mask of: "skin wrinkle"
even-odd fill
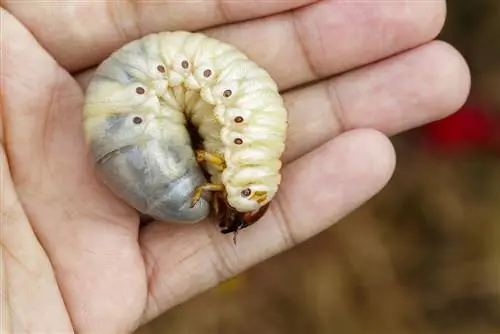
[[[142,30],[140,22],[141,14],[141,8],[138,2],[140,0],[128,0],[130,4],[130,9],[131,13],[130,16],[133,17],[132,22],[133,20],[135,30],[137,31],[137,35],[139,36],[143,36],[144,34]]]
[[[178,300],[183,298],[182,294],[177,293],[170,280],[159,281],[160,268],[158,265],[160,259],[158,257],[165,254],[162,252],[158,253],[150,249],[147,245],[153,245],[147,241],[146,237],[152,233],[156,236],[156,232],[151,231],[163,226],[168,229],[159,233],[165,234],[168,239],[169,234],[175,234],[174,230],[183,228],[175,225],[169,226],[159,222],[154,223],[158,225],[151,224],[147,226],[141,234],[140,241],[141,249],[144,249],[144,259],[146,264],[148,281],[152,285],[148,293],[148,300],[142,321],[143,324],[155,317],[159,312],[154,311],[171,308],[181,302]],[[200,254],[209,254],[212,248],[213,238],[208,237],[204,237],[202,243],[197,242],[189,244],[192,246],[200,244],[187,254],[175,262],[175,267],[179,267],[181,263],[185,262],[189,264],[190,260]],[[203,222],[197,228],[205,230],[204,226],[213,225],[213,222]],[[173,267],[174,263],[168,263],[170,273],[177,270]],[[155,309],[149,309],[148,304],[149,300],[153,300]],[[164,302],[160,302],[156,297],[162,295]],[[151,270],[148,266],[150,262],[155,268]],[[158,289],[162,290],[161,294],[157,290]],[[162,243],[159,247],[163,248]],[[213,231],[207,231],[208,234]]]
[[[324,88],[327,99],[330,106],[331,114],[335,119],[336,128],[331,130],[335,130],[335,134],[341,134],[345,132],[350,129],[346,126],[346,123],[344,119],[345,109],[343,105],[342,101],[337,88],[337,81],[334,80],[324,83]]]
[[[130,234],[137,235],[139,231],[139,224],[125,224],[121,223],[121,219],[129,218],[128,215],[124,215],[124,217],[116,216],[112,216],[112,217],[101,215],[96,212],[90,209],[88,210],[79,210],[78,212],[72,211],[75,212],[75,218],[79,213],[83,219],[87,219],[90,221],[100,221],[104,225],[109,225],[116,229],[121,230],[126,232],[124,235]],[[134,214],[134,218],[136,217],[135,210],[131,209],[129,214]]]
[[[10,253],[8,249],[2,244],[1,243],[2,259],[3,262],[3,256],[6,252],[12,259],[14,259],[17,264],[33,277],[37,277],[39,279],[43,278],[45,275],[42,273],[38,274],[32,271],[23,264],[21,260],[14,256],[14,254]],[[30,329],[26,323],[24,323],[23,321],[23,317],[19,317],[16,312],[11,312],[11,314],[14,314],[16,318],[17,316],[18,321],[22,322],[24,327],[26,330]],[[51,274],[56,275],[53,269],[49,258],[45,257],[48,261],[50,265],[51,270],[50,271]],[[71,318],[68,313],[68,320],[71,324],[72,321]],[[56,280],[56,284],[60,292],[60,287],[59,287],[57,279]],[[8,303],[9,305],[9,311],[13,309],[10,307],[10,303]],[[62,300],[63,304],[65,304],[63,297]],[[74,328],[72,324],[71,326],[73,328]]]
[[[298,26],[297,10],[290,11],[289,17],[292,24],[293,34],[297,43],[300,48],[302,56],[306,63],[308,67],[309,71],[312,76],[308,81],[314,81],[318,80],[323,77],[320,72],[317,68],[310,55],[310,52],[303,39],[303,37]]]
[[[9,250],[9,248],[5,246],[3,242],[0,242],[0,246],[3,252],[6,254],[26,272],[31,276],[36,277],[42,276],[34,271],[27,266],[16,256],[15,256],[13,252]]]
[[[11,216],[11,217],[22,216],[19,218],[25,217],[29,223],[30,220],[28,214],[23,208],[23,204],[21,199],[16,193],[14,189],[12,189],[13,193],[13,196],[16,200],[12,204],[11,210],[5,211],[4,203],[4,199],[1,200],[2,206],[2,210],[1,215],[2,219],[0,227],[4,229],[8,226],[5,218]],[[37,273],[29,268],[12,252],[7,248],[2,241],[0,244],[3,250],[23,268],[27,272],[31,275],[35,277],[41,276],[41,274]],[[46,252],[39,240],[32,225],[31,228],[30,234],[35,240],[37,245],[39,245],[45,255]],[[1,160],[2,165],[8,161],[4,149],[1,150],[5,154],[5,158]],[[9,212],[15,210],[21,210],[17,215],[10,215]],[[15,185],[12,181],[12,186],[16,187]],[[44,257],[50,262],[47,256]],[[2,187],[5,185],[2,181]],[[2,179],[4,176],[2,172]],[[9,173],[10,169],[6,172]],[[12,178],[9,179],[12,180]]]
[[[68,305],[67,298],[62,292],[59,279],[57,278],[59,277],[58,273],[55,268],[53,261],[55,260],[50,258],[49,253],[37,233],[36,226],[32,224],[33,219],[30,219],[30,215],[28,211],[24,210],[28,222],[31,226],[36,239],[38,244],[42,251],[45,259],[46,259],[51,270],[52,277],[54,278],[56,288],[59,294],[59,298],[64,306],[65,310],[68,310]],[[72,328],[74,328],[74,320],[71,313],[67,312],[67,322],[68,320]]]
[[[137,5],[136,1],[132,0],[125,0],[127,1],[120,2],[110,1],[106,3],[106,9],[108,13],[108,16],[116,32],[120,35],[122,39],[122,43],[126,43],[135,39],[141,36],[141,32],[140,25],[138,19]]]
[[[0,272],[0,329],[2,333],[12,333],[11,324],[11,319],[12,317],[11,308],[7,286],[6,277],[6,269],[3,250],[3,247],[0,243],[0,265],[1,263]],[[2,206],[0,203],[0,210]]]
[[[195,252],[184,258],[181,262],[189,260],[195,255],[199,253],[212,253],[216,256],[211,260],[213,271],[215,275],[216,284],[223,282],[237,275],[245,269],[238,264],[239,262],[238,255],[235,248],[231,247],[227,247],[227,243],[232,244],[232,239],[221,243],[219,238],[210,237],[210,243],[202,246]],[[288,224],[286,224],[292,220],[282,221],[277,224],[281,226],[280,231],[286,230],[287,231],[282,235],[285,242],[280,244],[284,246],[279,248],[288,248],[298,243],[292,236],[291,229],[287,229]],[[281,216],[286,217],[286,215],[280,215],[275,208],[269,211],[270,215],[266,217],[272,221],[277,222],[277,219]],[[208,228],[206,235],[211,235],[213,232],[211,228],[212,221],[208,224],[204,225]],[[234,251],[232,257],[226,254],[225,249]],[[209,245],[213,252],[208,252],[207,248]],[[234,258],[234,262],[232,265],[229,259]],[[290,234],[289,238],[285,237]],[[280,205],[277,202],[274,204]],[[278,201],[278,198],[274,199]],[[178,265],[179,261],[176,262]]]
[[[237,271],[234,270],[235,266],[230,264],[229,260],[231,257],[227,255],[224,251],[225,247],[225,243],[216,242],[217,239],[210,237],[210,247],[213,251],[215,257],[211,259],[212,266],[215,276],[216,282],[223,282],[229,277],[237,275]],[[210,235],[211,231],[207,231],[207,234]],[[207,229],[209,228],[207,225]]]
[[[299,239],[295,236],[292,225],[293,220],[291,218],[285,208],[284,202],[287,203],[286,196],[282,191],[276,197],[273,202],[273,206],[274,208],[271,212],[273,217],[275,217],[273,220],[281,223],[278,225],[283,236],[283,244],[285,248],[291,248],[299,244]]]
[[[4,106],[4,97],[1,89],[0,92],[0,145],[5,146],[4,136],[5,132],[5,125],[3,120]],[[2,77],[3,70],[2,67],[3,52],[1,50],[0,53],[0,87],[2,87],[3,78]],[[2,37],[0,31],[0,41]]]
[[[231,22],[230,17],[226,9],[226,7],[223,3],[223,0],[214,0],[215,4],[215,8],[216,7],[221,19],[219,25],[223,25],[228,23]]]
[[[319,53],[327,54],[328,50],[328,49],[325,44],[325,39],[323,38],[319,38],[319,45],[320,45],[319,49]],[[319,21],[314,21],[313,28],[314,29],[310,29],[315,31],[317,36],[321,36],[321,31],[319,23]],[[298,33],[300,33],[299,31]],[[319,74],[319,71],[318,72]]]
[[[61,87],[59,79],[60,74],[57,70],[56,74],[52,82],[53,83],[49,99],[45,108],[48,112],[46,113],[45,117],[42,121],[41,148],[41,153],[40,153],[44,163],[42,168],[46,169],[47,174],[49,178],[53,178],[50,167],[50,163],[47,159],[49,155],[47,152],[50,152],[50,148],[47,148],[48,144],[52,142],[49,139],[52,132],[54,128],[54,123],[52,122],[54,110],[57,110],[57,99],[59,96],[59,87]]]
[[[13,213],[10,212],[15,212],[13,211],[17,210],[21,207],[21,203],[19,199],[19,196],[15,196],[15,200],[8,204],[4,203],[5,200],[3,199],[0,204],[1,209],[0,214],[0,216],[2,224],[0,226],[2,229],[5,228],[6,223],[5,222],[9,221],[8,218],[14,218],[17,216]],[[0,186],[0,190],[1,190],[3,195],[4,187],[5,182],[3,175],[0,179],[2,182]],[[8,165],[7,168],[5,169],[8,169]],[[4,167],[3,165],[2,168]]]
[[[140,247],[141,253],[144,260],[145,266],[145,272],[147,283],[147,296],[142,318],[145,319],[148,312],[158,312],[160,304],[156,297],[156,292],[155,294],[157,284],[156,281],[158,278],[159,267],[156,258],[147,245],[147,244],[142,243],[139,237]]]
[[[298,10],[292,10],[289,15],[290,19],[292,23],[293,30],[293,34],[298,45],[299,45],[302,55],[302,57],[305,61],[309,70],[311,77],[308,81],[312,81],[313,82],[322,78],[325,77],[317,67],[313,60],[312,60],[309,48],[305,42],[304,38],[298,26],[299,25]],[[319,43],[323,44],[323,40]]]

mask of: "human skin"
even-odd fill
[[[168,309],[321,232],[361,205],[382,189],[389,180],[395,167],[394,150],[388,137],[454,113],[464,103],[470,88],[469,70],[461,55],[449,45],[435,39],[442,28],[446,13],[445,1],[410,2],[405,0],[360,2],[331,0],[266,1],[264,6],[245,1],[222,2],[205,0],[201,2],[92,2],[42,3],[2,1],[1,126],[1,199],[2,315],[2,332],[87,333],[117,333],[130,332]],[[81,115],[85,87],[92,71],[109,53],[127,42],[151,32],[181,30],[199,30],[236,46],[270,72],[278,83],[289,111],[290,128],[284,160],[283,183],[266,216],[257,224],[240,232],[236,247],[231,236],[221,235],[215,222],[208,221],[192,226],[154,222],[142,228],[137,213],[113,195],[94,175],[90,158],[84,143]]]

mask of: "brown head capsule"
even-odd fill
[[[236,237],[239,231],[248,227],[254,224],[260,220],[268,210],[270,203],[268,203],[258,209],[251,212],[239,212],[233,208],[228,208],[224,213],[221,220],[220,227],[222,228],[221,233],[225,234],[234,233],[233,240],[236,244]]]

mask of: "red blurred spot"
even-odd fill
[[[454,114],[444,119],[429,124],[423,127],[421,132],[430,148],[434,149],[450,151],[458,151],[476,149],[481,149],[500,148],[500,135],[500,120],[491,113],[487,112],[483,107],[477,104],[468,103]]]

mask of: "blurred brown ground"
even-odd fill
[[[392,181],[378,196],[327,231],[294,249],[257,266],[239,277],[181,305],[138,330],[136,334],[171,333],[182,334],[273,333],[410,334],[487,334],[500,333],[500,211],[500,152],[476,151],[457,155],[430,153],[418,146],[412,133],[394,138],[398,156],[398,165]],[[441,38],[451,43],[465,55],[471,67],[473,78],[473,94],[488,105],[492,112],[500,111],[500,0],[454,0],[448,1],[449,17]]]

